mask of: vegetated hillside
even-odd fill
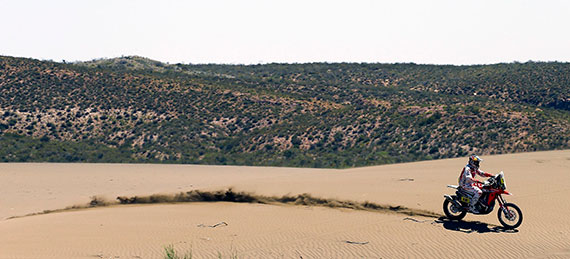
[[[243,65],[202,65],[166,64],[139,57],[126,57],[73,64],[66,64],[0,56],[0,161],[17,161],[154,162],[324,167],[346,167],[463,156],[471,153],[488,154],[570,148],[570,63],[521,63],[478,66],[450,66],[403,64],[372,64],[338,63]]]

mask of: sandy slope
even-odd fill
[[[459,171],[466,162],[464,158],[342,170],[178,165],[40,164],[0,164],[0,219],[0,254],[1,258],[161,258],[163,246],[171,244],[179,251],[193,251],[195,258],[237,255],[241,258],[391,258],[408,257],[445,258],[473,256],[496,257],[570,258],[570,204],[567,200],[570,193],[570,150],[484,157],[483,169],[490,172],[505,171],[508,189],[516,195],[506,199],[518,204],[524,211],[524,222],[517,233],[500,232],[495,227],[498,223],[495,212],[487,216],[468,215],[465,222],[460,224],[431,218],[406,219],[405,215],[323,208],[250,204],[214,203],[147,205],[109,207],[50,214],[6,220],[7,217],[88,202],[91,195],[102,195],[113,198],[119,195],[170,193],[200,188],[215,190],[231,186],[237,189],[272,195],[310,193],[315,196],[399,205],[441,212],[442,195],[451,191],[445,185],[456,183]],[[229,225],[214,228],[197,226],[201,224],[211,225],[224,221]],[[369,242],[365,244],[350,244],[345,241]]]

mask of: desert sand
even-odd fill
[[[531,258],[570,258],[570,201],[570,150],[488,156],[483,157],[482,170],[493,173],[504,171],[508,190],[515,195],[504,197],[522,208],[524,217],[522,225],[515,231],[505,231],[499,227],[496,210],[487,216],[468,215],[462,222],[453,222],[440,218],[311,206],[278,205],[214,202],[108,206],[13,218],[23,215],[88,203],[94,195],[112,200],[118,196],[147,195],[159,193],[168,194],[193,190],[220,190],[228,188],[265,195],[279,195],[308,193],[317,197],[343,200],[364,201],[431,211],[442,214],[443,195],[454,193],[445,185],[457,183],[457,178],[467,159],[460,158],[340,170],[319,169],[187,165],[18,163],[0,164],[0,258],[164,258],[164,247],[171,246],[181,254],[191,252],[194,258],[341,258],[464,258],[468,257]]]

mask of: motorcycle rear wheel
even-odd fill
[[[466,216],[467,212],[461,208],[457,208],[456,205],[449,201],[450,200],[445,199],[443,203],[443,210],[447,218],[451,220],[458,220],[458,221],[462,219]],[[452,196],[453,199],[457,196]]]
[[[522,212],[518,206],[514,204],[510,203],[506,203],[502,206],[505,207],[507,211],[505,212],[503,209],[499,208],[498,213],[498,218],[500,223],[507,229],[514,229],[518,227],[522,224],[523,216]],[[505,214],[509,212],[509,215]]]

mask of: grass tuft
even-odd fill
[[[164,246],[165,254],[165,259],[192,259],[193,255],[192,254],[192,250],[190,249],[187,253],[182,256],[178,255],[178,254],[174,248],[173,245],[169,245],[165,247]]]

